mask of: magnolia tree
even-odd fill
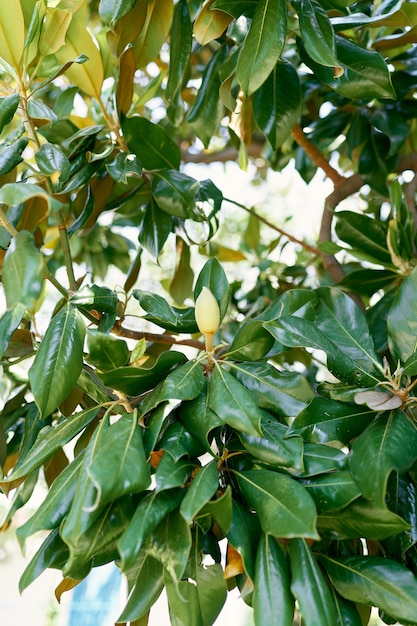
[[[211,626],[221,611],[229,590],[237,587],[257,626],[291,626],[295,618],[307,626],[368,625],[372,605],[386,623],[417,624],[416,426],[417,326],[416,211],[417,163],[417,3],[405,1],[287,0],[8,0],[0,3],[0,263],[4,298],[0,320],[1,390],[0,437],[1,487],[10,502],[3,529],[42,482],[47,487],[45,499],[16,532],[20,545],[40,531],[43,541],[21,575],[21,591],[49,567],[63,571],[57,597],[87,577],[92,569],[113,560],[127,578],[129,595],[117,623],[146,624],[155,602],[165,587],[172,624]],[[222,218],[223,194],[211,180],[198,180],[183,171],[185,163],[228,161],[280,171],[291,162],[307,184],[320,167],[335,189],[325,198],[318,241],[300,241],[284,228],[277,215],[261,213],[261,207],[238,206],[246,221],[234,250],[216,234]],[[149,292],[143,264],[156,263],[163,253],[170,276],[162,288]],[[239,265],[257,274],[256,286],[247,287],[231,270]],[[292,245],[294,265],[281,263],[279,251]],[[113,265],[124,277],[112,286],[108,271]],[[264,240],[262,221],[275,230],[275,240]]]

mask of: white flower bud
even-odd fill
[[[220,310],[216,299],[208,287],[203,287],[196,301],[195,308],[195,316],[198,327],[201,333],[206,334],[213,334],[218,330],[220,323]]]

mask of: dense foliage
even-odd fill
[[[45,539],[20,578],[23,590],[48,567],[63,570],[57,597],[86,577],[92,568],[114,560],[127,577],[130,593],[118,623],[146,624],[155,599],[166,589],[172,624],[211,626],[222,608],[229,588],[238,587],[258,626],[292,626],[295,614],[302,614],[305,626],[363,626],[375,605],[386,623],[417,624],[416,418],[417,344],[416,194],[417,180],[417,3],[404,1],[287,0],[9,0],[0,3],[0,263],[4,304],[0,319],[1,392],[0,437],[1,488],[11,498],[4,529],[42,481],[48,488],[44,502],[16,532],[22,547],[32,534],[43,531]],[[320,167],[335,187],[324,201],[319,241],[299,241],[279,223],[279,216],[240,206],[249,215],[236,249],[217,238],[225,199],[212,180],[197,180],[184,171],[184,163],[234,160],[244,168],[255,162],[260,175],[292,163],[307,184]],[[197,297],[212,292],[221,323],[211,352],[211,331],[202,336],[194,314]],[[170,257],[170,279],[157,291],[142,268],[162,255]],[[248,288],[231,270],[239,263],[257,274],[256,286]],[[294,246],[294,266],[277,261],[277,251]],[[276,232],[273,242],[262,239],[261,220]],[[111,284],[111,267],[124,274],[123,284]],[[338,205],[355,194],[347,209]]]

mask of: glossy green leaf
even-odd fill
[[[40,297],[43,285],[45,273],[45,268],[42,255],[36,246],[33,235],[26,231],[20,231],[12,240],[3,262],[3,274],[2,278],[8,307],[10,308],[17,303],[21,303],[30,309],[34,308],[36,300]]]
[[[293,539],[290,543],[290,548],[289,552],[292,578],[291,585],[291,591],[298,602],[306,626],[314,626],[319,623],[322,626],[333,626],[337,623],[336,616],[336,609],[333,596],[325,578],[318,565],[305,539]]]
[[[199,331],[195,320],[194,311],[194,307],[177,307],[169,304],[166,299],[159,295],[154,293],[150,293],[137,289],[133,291],[133,295],[138,301],[140,305],[147,313],[143,317],[169,331],[180,333],[194,333]]]
[[[169,292],[174,301],[175,302],[180,305],[184,305],[184,303],[192,294],[192,287],[194,280],[194,273],[191,264],[191,250],[189,245],[181,238],[177,236],[177,261],[174,275],[170,283]]]
[[[317,539],[316,522],[316,510],[312,499],[305,489],[294,480],[288,476],[267,470],[251,470],[251,471],[236,472],[239,485],[245,498],[258,514],[263,531],[276,536],[289,538],[302,536]]]
[[[259,88],[267,78],[275,66],[278,60],[284,45],[287,32],[287,10],[286,3],[282,0],[277,1],[269,0],[260,0],[256,7],[250,28],[239,55],[236,71],[236,77],[246,95],[249,96]]]
[[[334,588],[331,589],[335,603],[337,618],[337,626],[363,626],[363,622],[360,614],[356,605],[348,601],[338,594],[337,593]]]
[[[303,375],[296,372],[280,371],[271,364],[263,362],[247,362],[234,365],[232,372],[236,377],[255,397],[259,406],[271,412],[284,416],[295,416],[313,400],[314,394],[310,385]]]
[[[324,398],[315,397],[307,407],[298,414],[292,423],[289,432],[291,434],[300,434],[307,441],[315,443],[325,443],[333,441],[338,441],[347,444],[363,432],[375,417],[375,411],[368,408],[351,403],[346,403]]]
[[[50,532],[37,551],[25,569],[19,581],[19,591],[21,593],[37,578],[48,568],[52,568],[61,569],[64,565],[68,557],[68,548],[60,537],[58,528]]]
[[[403,518],[387,509],[381,509],[363,498],[354,502],[342,510],[323,512],[318,515],[317,523],[319,532],[324,536],[339,540],[366,537],[374,541],[383,540],[408,530],[410,526]]]
[[[96,330],[89,330],[87,334],[87,343],[89,355],[87,360],[98,369],[102,371],[106,371],[123,367],[128,362],[130,353],[126,341]]]
[[[124,16],[131,10],[135,3],[135,0],[101,0],[99,9],[100,13],[100,16],[108,22],[116,22]]]
[[[232,19],[228,12],[213,7],[213,1],[203,4],[203,5],[198,13],[193,26],[193,34],[199,44],[203,46],[216,39],[220,38],[226,30]]]
[[[360,26],[370,26],[374,27],[385,26],[390,26],[394,27],[407,26],[409,23],[406,14],[400,10],[396,10],[385,13],[370,16],[360,12],[349,14],[342,16],[335,16],[331,18],[331,22],[336,31],[354,28]]]
[[[18,93],[0,98],[0,133],[2,132],[5,126],[11,122],[15,114],[19,104],[20,97]]]
[[[274,342],[272,336],[264,329],[263,324],[260,320],[252,320],[241,326],[236,334],[226,355],[236,361],[248,360],[251,361],[257,361],[265,356],[270,350]]]
[[[315,61],[320,64],[332,67],[339,65],[337,58],[336,45],[335,37],[331,22],[326,12],[316,0],[300,0],[298,10],[298,2],[296,3],[302,39],[305,47],[310,57]]]
[[[174,14],[172,26],[172,32],[176,35],[171,39],[170,52],[170,60],[168,78],[165,95],[172,102],[177,94],[181,89],[185,76],[188,65],[191,52],[192,40],[192,28],[187,0],[180,0],[174,8]]]
[[[370,297],[380,289],[386,289],[398,279],[398,273],[390,269],[385,270],[381,269],[358,269],[350,272],[338,283],[340,287],[349,291]],[[354,250],[352,254],[356,254]]]
[[[194,477],[188,490],[181,503],[180,511],[186,521],[190,524],[193,519],[205,504],[211,499],[218,489],[219,483],[219,479],[217,466],[217,462],[213,460],[203,467]]]
[[[228,485],[225,491],[218,498],[209,500],[200,512],[200,516],[206,515],[210,515],[218,525],[222,532],[226,534],[229,532],[232,520],[233,510],[233,506],[232,491],[230,485]]]
[[[171,624],[180,624],[191,623],[195,626],[210,626],[214,623],[222,608],[226,599],[227,593],[226,581],[224,580],[222,566],[217,564],[207,566],[199,565],[196,568],[195,580],[181,581],[177,584],[165,575],[165,581],[169,607]]]
[[[5,144],[7,143],[0,144],[0,175],[8,174],[10,172],[23,161],[23,153],[28,144],[28,138],[22,137],[11,144]]]
[[[70,551],[70,556],[63,569],[63,575],[76,580],[82,578],[88,574],[93,565],[101,565],[112,561],[117,555],[115,548],[117,540],[127,526],[132,514],[132,500],[128,497],[124,497],[108,505],[102,514],[86,532],[79,537],[76,547],[71,546]]]
[[[172,217],[160,209],[152,197],[145,210],[144,216],[139,227],[139,231],[138,238],[141,245],[153,256],[157,258],[161,252],[172,229],[173,224]]]
[[[131,152],[136,155],[138,162],[143,168],[151,170],[167,168],[177,170],[180,164],[180,154],[178,146],[169,136],[163,127],[155,124],[143,117],[135,116],[130,118],[124,118],[122,121],[122,127],[125,140]]]
[[[35,155],[35,160],[41,172],[47,175],[51,175],[58,171],[64,181],[67,177],[70,170],[70,164],[68,159],[61,149],[55,145],[50,143],[44,143]]]
[[[371,603],[387,612],[398,620],[414,622],[417,611],[417,582],[415,577],[407,568],[395,561],[375,556],[359,556],[341,557],[337,559],[324,555],[321,560],[335,588],[342,596],[352,601],[367,604]]]
[[[191,473],[195,468],[195,464],[187,460],[182,458],[177,461],[175,461],[171,455],[165,452],[158,464],[155,474],[155,485],[157,493],[168,489],[172,489],[178,487],[184,487]]]
[[[189,218],[197,218],[202,219],[202,215],[196,212],[196,195],[199,188],[199,183],[196,179],[175,170],[160,170],[153,175],[152,190],[153,195],[158,205],[162,210],[170,215],[184,219]]]
[[[181,421],[188,430],[199,438],[204,443],[209,447],[209,433],[216,427],[223,425],[223,421],[215,414],[213,410],[209,407],[207,393],[203,391],[198,397],[188,402],[182,402],[179,415]]]
[[[22,549],[27,538],[38,531],[57,528],[69,511],[75,491],[78,479],[79,469],[83,459],[83,455],[81,454],[61,472],[52,484],[50,489],[45,499],[34,514],[21,526],[17,529],[16,534]]]
[[[261,435],[260,425],[261,415],[259,408],[248,390],[227,371],[217,366],[208,380],[208,403],[209,407],[223,422],[240,431],[256,437]]]
[[[315,502],[318,513],[340,509],[346,506],[359,497],[361,493],[352,476],[347,470],[342,471],[337,471],[321,476],[316,477],[303,481],[303,485],[313,498]]]
[[[105,385],[131,395],[138,395],[152,388],[162,380],[173,370],[186,361],[186,357],[181,353],[174,351],[162,352],[156,360],[152,358],[141,367],[132,366],[120,367],[116,369],[100,373],[100,378]]]
[[[15,302],[10,308],[6,310],[0,318],[0,359],[2,359],[4,354],[15,331],[18,327],[26,311],[26,304],[19,302]]]
[[[301,89],[298,75],[292,64],[278,62],[264,82],[253,95],[253,108],[254,118],[259,129],[265,134],[274,150],[278,149],[287,139],[298,120],[301,108]]]
[[[126,605],[116,623],[123,624],[137,620],[147,614],[160,595],[164,586],[163,573],[163,566],[161,562],[151,556],[146,555],[141,564],[141,566],[134,584],[129,594]]]
[[[55,426],[51,426],[42,430],[39,434],[32,448],[22,463],[17,463],[12,473],[3,481],[6,483],[23,477],[35,469],[42,466],[49,459],[63,446],[84,429],[97,415],[99,408],[93,407],[65,419]]]
[[[345,468],[347,464],[347,457],[343,450],[326,445],[311,443],[306,443],[304,446],[304,456],[303,454],[304,467],[303,476],[306,477],[322,474]]]
[[[196,134],[207,148],[213,135],[216,131],[222,116],[223,108],[219,98],[219,92],[220,84],[219,71],[225,59],[226,53],[226,47],[222,46],[214,53],[206,67],[203,75],[202,82],[196,98],[187,115],[187,119]]]
[[[261,534],[258,518],[253,514],[247,511],[235,498],[232,503],[232,516],[230,526],[227,532],[227,538],[230,544],[241,556],[246,575],[253,580],[255,576],[256,555]]]
[[[417,267],[406,277],[397,293],[392,306],[388,314],[387,324],[388,328],[388,338],[390,349],[395,359],[400,359],[404,362],[416,351],[417,343],[417,325],[415,317],[413,316],[414,302],[417,302]]]
[[[253,602],[255,623],[259,626],[271,626],[279,615],[281,626],[292,626],[294,617],[294,600],[290,587],[290,574],[287,561],[275,538],[267,534],[263,535],[259,544],[256,561],[255,578],[255,586]]]
[[[336,224],[336,230],[337,234],[340,238],[351,246],[353,254],[358,255],[365,260],[382,263],[386,265],[391,263],[391,257],[387,249],[386,243],[387,231],[386,225],[378,221],[373,220],[367,216],[348,211],[338,212],[338,218]]]
[[[165,568],[173,579],[177,582],[182,578],[186,567],[192,543],[191,533],[189,525],[183,518],[177,510],[167,515],[162,521],[152,534],[147,547],[149,553],[163,563]]]
[[[66,306],[52,319],[38,350],[33,364],[29,371],[29,378],[33,395],[42,415],[47,415],[53,412],[66,397],[76,382],[81,372],[83,355],[83,346],[85,331],[85,327],[82,317],[75,307]]]
[[[223,319],[227,311],[229,304],[229,284],[225,272],[223,268],[216,258],[211,258],[204,265],[198,276],[194,290],[194,298],[196,301],[204,286],[210,289],[210,290],[217,300],[220,310],[220,319]]]
[[[145,540],[151,535],[154,530],[165,517],[177,507],[181,500],[182,496],[181,490],[172,490],[159,492],[148,492],[138,505],[134,514],[128,526],[118,542],[118,548],[122,563],[122,570],[127,571],[133,566]]]
[[[373,501],[381,508],[385,508],[385,499],[388,476],[394,469],[401,473],[406,471],[415,463],[416,457],[417,435],[417,427],[405,415],[402,411],[398,410],[383,414],[373,421],[353,443],[350,461],[350,468],[353,476],[364,496]]]
[[[51,201],[50,197],[44,189],[37,185],[30,183],[20,184],[22,183],[5,183],[0,190],[0,204],[4,204],[11,206],[21,204],[35,197],[43,198],[49,210]]]
[[[188,431],[184,425],[178,421],[176,421],[169,424],[169,425],[164,431],[158,442],[158,450],[164,450],[170,454],[175,461],[186,455],[193,457],[199,456],[205,450],[198,438]]]
[[[303,471],[303,443],[300,437],[291,437],[285,438],[287,433],[287,428],[277,421],[267,417],[263,417],[261,423],[263,437],[257,437],[243,433],[239,433],[240,439],[245,448],[250,454],[263,463],[271,464],[273,467],[280,466],[295,469],[299,471]]]

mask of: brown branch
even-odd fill
[[[205,344],[200,341],[192,339],[178,339],[174,336],[167,333],[160,333],[162,334],[139,331],[127,328],[118,323],[113,326],[112,332],[117,335],[126,338],[137,340],[145,339],[147,342],[160,343],[170,345],[174,345],[189,346],[201,350],[205,350]]]
[[[181,148],[181,158],[184,163],[196,163],[209,164],[215,162],[224,163],[230,161],[237,162],[239,154],[237,149],[231,146],[228,146],[224,149],[211,152],[207,151],[193,152],[185,148]],[[253,157],[259,157],[264,146],[264,142],[259,139],[254,139],[247,147],[247,155]]]
[[[300,125],[296,124],[292,131],[292,135],[297,144],[299,145],[318,167],[322,169],[326,175],[334,184],[336,186],[343,182],[344,178],[335,168],[333,168],[323,154],[304,133]]]

